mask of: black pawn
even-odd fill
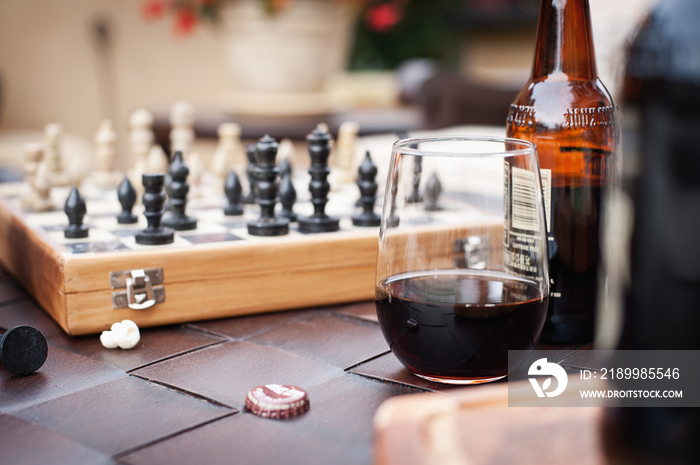
[[[276,236],[288,234],[289,219],[276,217],[274,213],[279,187],[277,179],[279,171],[275,161],[278,148],[277,142],[267,134],[256,144],[255,191],[258,197],[257,202],[260,206],[261,217],[257,220],[247,224],[249,234],[257,236]]]
[[[47,358],[48,352],[48,346],[45,338],[39,330],[30,326],[23,325],[14,327],[5,332],[0,339],[0,359],[5,367],[9,370],[18,374],[27,375],[35,372],[42,366]]]
[[[78,238],[84,238],[88,237],[88,227],[83,224],[83,220],[86,214],[86,205],[85,201],[78,191],[77,186],[74,186],[71,191],[67,199],[64,207],[64,211],[68,217],[69,225],[64,231],[64,236],[71,239]]]
[[[311,166],[309,170],[312,179],[309,186],[309,190],[311,194],[311,201],[315,210],[313,215],[309,217],[302,217],[298,218],[299,230],[303,232],[315,233],[324,232],[331,232],[339,230],[339,219],[328,216],[325,212],[325,207],[328,200],[328,194],[330,190],[330,185],[327,180],[330,170],[328,163],[328,158],[330,154],[330,134],[317,128],[307,136],[308,144],[308,149],[311,159]]]
[[[224,214],[227,216],[239,216],[243,214],[244,209],[241,203],[242,187],[239,179],[235,171],[231,170],[227,176],[225,181],[224,190],[226,196],[228,200],[228,204],[224,209]]]
[[[292,222],[297,221],[297,214],[293,211],[293,207],[296,201],[297,197],[296,191],[293,185],[291,177],[291,170],[287,172],[283,171],[281,174],[282,178],[279,192],[280,202],[283,208],[280,214],[281,217],[287,218]]]
[[[432,173],[432,174],[427,183],[425,189],[425,210],[430,211],[438,211],[442,209],[439,205],[439,198],[442,192],[442,185],[436,173]]]
[[[257,204],[257,195],[255,189],[255,184],[256,156],[256,144],[249,144],[246,148],[246,154],[249,162],[246,169],[246,175],[249,185],[250,190],[243,200],[243,203],[248,204]]]
[[[171,179],[169,196],[171,216],[162,221],[164,225],[178,231],[183,231],[196,229],[197,225],[197,220],[186,215],[187,196],[190,188],[187,182],[187,178],[189,174],[189,169],[183,160],[181,151],[177,151],[174,155],[172,163],[170,165],[169,172]]]
[[[162,245],[169,244],[174,242],[174,233],[173,229],[162,226],[162,217],[164,213],[164,206],[166,198],[164,191],[164,181],[165,175],[162,173],[142,174],[142,182],[145,189],[142,200],[145,210],[144,214],[146,218],[148,225],[146,229],[136,234],[135,239],[136,243],[144,245]]]
[[[120,224],[132,224],[137,223],[138,217],[132,213],[132,210],[137,198],[136,190],[125,175],[123,182],[118,186],[117,196],[122,208],[122,212],[117,217],[117,222]]]
[[[360,201],[364,212],[352,218],[353,225],[357,226],[366,227],[379,226],[381,222],[381,217],[373,211],[377,196],[376,195],[378,187],[376,180],[378,169],[371,159],[369,150],[367,151],[365,159],[359,168],[357,183],[361,194]]]

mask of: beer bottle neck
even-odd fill
[[[591,80],[596,78],[597,74],[594,49],[590,23],[590,17],[588,0],[541,0],[535,58],[532,73],[533,80],[551,77],[580,79]]]

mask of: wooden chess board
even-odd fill
[[[38,214],[21,210],[22,191],[28,186],[17,184],[0,184],[0,264],[17,278],[67,333],[75,335],[99,332],[124,319],[131,319],[141,326],[152,326],[373,299],[379,227],[353,227],[351,218],[362,211],[356,204],[360,192],[355,184],[340,185],[330,193],[325,213],[340,218],[340,232],[305,234],[292,222],[288,236],[258,237],[247,234],[247,222],[259,218],[259,205],[247,205],[243,216],[224,216],[226,201],[219,189],[202,186],[191,193],[186,212],[199,220],[196,230],[176,232],[174,244],[147,247],[135,243],[135,234],[147,226],[139,204],[133,209],[140,219],[136,225],[119,225],[115,217],[121,210],[114,189],[107,190],[84,185],[80,190],[87,203],[85,222],[90,228],[88,239],[66,239],[63,232],[69,221],[62,209],[69,192],[69,187],[54,187],[51,192],[54,210]],[[149,309],[126,308],[125,278],[135,281],[138,270],[145,270],[152,282],[157,303]],[[295,175],[296,191],[301,194],[293,210],[302,217],[314,213],[308,192],[308,177]],[[435,213],[434,224],[418,226],[427,230],[437,227],[448,229],[458,239],[469,235],[469,228],[454,224],[448,211]],[[497,221],[489,224],[493,246],[500,247],[502,224]],[[151,297],[141,288],[134,288],[131,295]],[[381,197],[374,210],[380,212]],[[482,221],[477,214],[474,225]]]
[[[21,209],[22,184],[5,184],[0,186],[0,261],[3,267],[16,277],[66,332],[77,335],[102,331],[118,320],[131,319],[141,326],[151,326],[278,310],[372,299],[374,295],[374,277],[379,227],[361,228],[352,226],[351,216],[361,211],[354,205],[360,194],[353,183],[331,193],[326,213],[340,218],[341,230],[334,233],[302,234],[292,222],[289,235],[276,237],[258,237],[247,234],[247,222],[259,217],[259,206],[247,205],[243,216],[224,216],[225,197],[203,187],[192,195],[187,207],[188,214],[197,218],[198,226],[196,230],[176,232],[174,244],[160,246],[143,246],[135,243],[134,234],[146,227],[142,206],[137,205],[133,212],[139,215],[139,224],[119,226],[115,217],[121,210],[115,191],[83,186],[80,191],[87,203],[86,223],[90,228],[87,239],[65,239],[63,232],[68,222],[62,208],[69,191],[67,187],[53,188],[51,194],[56,210],[32,214]],[[161,272],[164,300],[147,309],[114,308],[111,272],[159,268]],[[312,215],[313,208],[308,198],[298,202],[293,209],[300,215]],[[303,192],[304,185],[297,185],[298,192]]]

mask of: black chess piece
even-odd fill
[[[326,131],[316,128],[312,133],[307,136],[308,144],[308,149],[311,159],[311,166],[309,170],[312,179],[309,186],[309,190],[311,194],[311,201],[314,207],[314,214],[309,217],[298,217],[299,231],[312,233],[325,232],[339,231],[339,219],[325,214],[325,207],[328,201],[328,194],[330,190],[330,185],[327,180],[330,170],[328,163],[328,158],[330,154],[330,141],[331,137]]]
[[[243,214],[244,209],[241,203],[242,187],[239,179],[234,170],[231,170],[225,179],[224,191],[228,201],[228,205],[224,209],[224,214],[227,216],[239,216]]]
[[[64,207],[64,211],[68,217],[69,225],[64,231],[64,236],[71,239],[88,237],[88,227],[82,223],[87,211],[85,201],[79,192],[77,186],[74,186],[71,191],[67,199]]]
[[[357,215],[352,218],[353,225],[357,226],[366,227],[379,226],[381,222],[381,217],[373,211],[377,196],[378,185],[376,179],[378,169],[371,159],[370,152],[367,150],[365,159],[358,169],[358,178],[357,182],[361,195],[360,199],[363,210],[361,214]]]
[[[39,330],[30,326],[23,325],[14,327],[5,332],[0,339],[0,359],[5,368],[17,374],[27,375],[35,372],[43,365],[47,358],[48,352],[48,346],[45,338]]]
[[[169,244],[174,242],[174,233],[173,229],[162,226],[162,217],[164,213],[164,206],[166,198],[164,191],[164,181],[165,175],[161,173],[142,174],[142,182],[145,189],[142,200],[145,210],[144,214],[148,224],[147,228],[135,235],[135,240],[137,244],[148,245],[162,245]]]
[[[425,210],[430,211],[438,211],[442,209],[439,205],[439,198],[442,192],[442,184],[439,179],[436,173],[432,173],[426,184],[425,191]]]
[[[412,192],[407,196],[406,201],[408,203],[419,203],[423,201],[423,197],[420,192],[420,186],[422,170],[422,157],[415,157],[414,160],[413,173],[412,188]]]
[[[197,225],[197,220],[185,214],[187,200],[187,196],[190,188],[187,179],[189,173],[189,169],[183,160],[181,151],[177,151],[174,155],[173,160],[170,165],[169,172],[171,178],[169,200],[171,215],[167,218],[163,220],[163,225],[171,228],[177,231],[183,231],[196,229]]]
[[[287,171],[281,169],[281,175],[282,179],[280,184],[279,197],[283,208],[280,214],[281,217],[287,218],[292,222],[297,221],[297,214],[293,211],[293,207],[296,201],[297,197],[296,191],[292,183],[291,170]]]
[[[255,176],[256,164],[256,144],[249,144],[246,148],[246,154],[249,162],[246,169],[246,175],[249,185],[249,190],[248,194],[244,197],[243,202],[245,204],[256,204],[257,200]]]
[[[249,234],[257,236],[276,236],[288,234],[288,218],[276,217],[274,213],[279,188],[277,180],[279,172],[275,160],[279,144],[267,134],[256,143],[255,190],[258,198],[257,202],[260,206],[261,217],[257,220],[247,224]]]
[[[132,224],[137,223],[138,219],[136,215],[131,212],[136,202],[137,196],[135,189],[126,176],[119,186],[117,192],[117,196],[122,208],[122,212],[117,217],[117,222],[120,224]]]

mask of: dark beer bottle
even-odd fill
[[[623,205],[632,205],[633,215],[630,239],[625,247],[629,262],[623,265],[627,279],[615,280],[627,285],[618,294],[622,297],[619,305],[624,311],[624,323],[618,348],[630,350],[700,350],[700,241],[697,234],[700,228],[700,53],[700,3],[696,0],[663,0],[644,22],[630,48],[623,88],[623,106],[625,114],[622,190]],[[611,464],[697,464],[700,459],[700,408],[645,408],[617,407],[606,409],[603,421],[603,441]]]
[[[531,76],[511,106],[506,124],[508,136],[531,141],[537,144],[545,202],[550,263],[551,288],[547,322],[541,339],[552,342],[589,341],[593,340],[599,273],[599,225],[602,201],[615,182],[619,135],[614,100],[597,75],[588,0],[541,0],[535,56]]]

